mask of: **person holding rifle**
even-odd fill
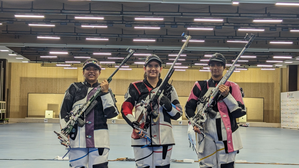
[[[236,120],[236,118],[240,117],[246,114],[244,103],[242,99],[242,95],[239,87],[235,82],[228,81],[223,85],[219,85],[219,93],[212,105],[208,108],[211,112],[207,112],[207,120],[203,124],[203,129],[199,129],[196,125],[192,127],[197,134],[196,149],[199,161],[199,168],[234,168],[235,157],[238,151],[242,148],[242,144]],[[216,87],[219,82],[223,77],[223,72],[226,65],[226,59],[221,53],[215,53],[210,59],[208,63],[210,68],[211,78],[205,81],[196,81],[192,89],[185,107],[185,110],[187,118],[192,118],[195,114],[196,109],[204,106],[207,101],[205,99],[210,97],[212,89]]]
[[[162,69],[162,61],[157,55],[153,54],[146,58],[144,66],[144,80],[131,83],[125,95],[125,100],[122,106],[122,110],[121,110],[123,117],[130,126],[132,126],[133,130],[131,137],[131,142],[134,152],[136,167],[141,168],[170,168],[170,161],[173,145],[175,144],[172,130],[171,119],[177,120],[182,114],[181,106],[178,99],[178,96],[174,87],[167,83],[167,85],[157,101],[157,107],[152,107],[149,101],[157,92],[164,81],[160,78]],[[135,106],[135,116],[132,111]],[[153,108],[154,112],[148,111]]]
[[[118,110],[115,104],[115,98],[110,88],[107,80],[102,81],[102,83],[97,82],[101,72],[101,67],[99,63],[96,59],[90,58],[83,63],[83,75],[86,81],[71,84],[69,88],[66,90],[60,113],[60,124],[63,129],[71,116],[70,112],[78,109],[94,95],[100,84],[100,94],[96,99],[97,103],[91,111],[86,115],[85,111],[78,119],[78,123],[73,127],[71,134],[69,136],[70,145],[69,160],[69,166],[75,168],[108,168],[109,139],[107,120],[109,118],[113,118],[119,114]]]

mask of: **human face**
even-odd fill
[[[84,76],[86,81],[93,84],[94,83],[96,82],[100,74],[101,73],[99,69],[94,66],[87,66],[83,71],[83,76]]]
[[[145,68],[144,66],[144,70],[147,76],[147,78],[159,78],[159,74],[161,73],[162,69],[163,68],[159,66],[161,65],[156,61],[153,61],[149,62],[146,66]]]
[[[224,66],[219,62],[211,62],[209,68],[210,66],[210,71],[212,75],[212,77],[217,78],[222,77],[224,69]]]

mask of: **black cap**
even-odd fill
[[[90,58],[86,60],[83,64],[83,70],[87,68],[89,66],[93,66],[99,69],[100,71],[101,69],[101,68],[100,64],[98,60],[93,58]]]
[[[210,59],[208,63],[209,66],[211,62],[218,62],[222,63],[222,64],[225,68],[226,64],[226,58],[220,53],[217,53],[213,54],[213,55]]]
[[[152,54],[146,58],[144,66],[148,66],[146,65],[152,61],[157,61],[159,64],[161,68],[161,66],[162,62],[160,58],[156,55],[154,54]]]

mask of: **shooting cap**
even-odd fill
[[[98,60],[93,58],[90,58],[86,60],[83,64],[83,70],[90,66],[93,66],[100,70],[101,70],[101,68],[100,64]]]
[[[147,66],[149,62],[150,63],[152,61],[157,61],[159,64],[161,68],[161,66],[162,62],[160,58],[156,55],[154,54],[152,54],[146,58],[144,66]]]
[[[218,62],[222,63],[222,64],[225,68],[226,64],[226,58],[220,53],[217,53],[213,54],[213,55],[210,59],[208,63],[209,66],[211,63],[212,62]]]

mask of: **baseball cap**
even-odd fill
[[[226,58],[220,53],[217,53],[213,54],[213,55],[210,59],[208,63],[209,66],[211,62],[218,62],[222,63],[222,64],[225,68],[226,64]]]
[[[154,61],[154,60],[158,62],[161,67],[162,62],[160,58],[156,55],[154,54],[152,54],[146,58],[144,66],[148,66],[146,65],[152,61]]]
[[[100,64],[98,60],[93,58],[90,58],[86,60],[83,64],[83,70],[87,68],[89,66],[93,66],[99,69],[100,71],[101,69],[101,68]]]

